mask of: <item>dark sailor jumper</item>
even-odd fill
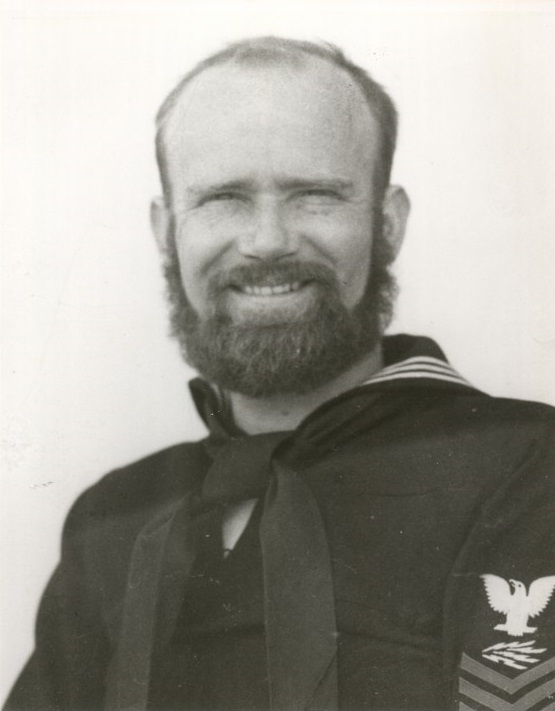
[[[322,405],[291,432],[246,436],[235,429],[209,385],[197,380],[191,390],[210,433],[202,442],[178,445],[112,473],[82,495],[69,514],[65,528],[61,562],[44,595],[38,619],[36,651],[15,686],[6,708],[15,710],[218,709],[480,709],[536,711],[555,708],[555,502],[554,489],[555,419],[552,407],[490,397],[472,387],[449,366],[439,348],[428,339],[398,336],[385,339],[385,368],[366,383]],[[222,514],[228,504],[252,498],[259,500],[245,530],[231,554],[223,555]]]

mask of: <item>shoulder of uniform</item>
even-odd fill
[[[154,453],[110,472],[82,493],[75,502],[68,517],[68,522],[97,521],[105,521],[113,517],[120,518],[146,512],[171,500],[182,496],[189,490],[196,486],[207,465],[207,456],[202,441],[178,444]]]
[[[536,435],[540,436],[545,433],[553,432],[555,427],[555,407],[543,403],[499,397],[494,397],[477,391],[454,393],[439,393],[429,399],[432,412],[436,409],[440,411],[446,424],[450,423],[457,428],[466,426],[473,427],[481,431],[503,431],[523,435]]]

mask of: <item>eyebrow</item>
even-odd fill
[[[353,184],[351,180],[339,178],[331,178],[314,176],[307,178],[294,178],[278,180],[280,187],[291,190],[314,187],[323,188],[345,192],[350,192],[353,188]]]
[[[353,184],[351,180],[340,178],[334,178],[314,176],[306,178],[288,178],[278,179],[277,183],[280,188],[287,190],[294,190],[310,188],[323,188],[333,190],[333,189],[345,192],[350,192],[353,188]],[[207,194],[231,191],[253,191],[256,187],[255,181],[249,180],[231,180],[218,183],[203,183],[193,184],[187,187],[187,193],[193,197]]]

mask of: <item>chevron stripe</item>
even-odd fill
[[[551,695],[555,695],[555,679],[547,682],[537,687],[523,696],[517,701],[513,703],[508,702],[491,693],[484,690],[461,678],[459,681],[459,691],[472,700],[493,711],[527,711],[529,708],[543,700],[547,701]],[[541,710],[546,711],[546,707]]]
[[[459,702],[458,711],[476,711],[476,709],[473,709],[465,704],[464,702]],[[555,703],[552,703],[542,709],[538,710],[541,711],[555,711]]]
[[[484,665],[463,653],[461,661],[461,669],[497,687],[510,694],[513,694],[525,686],[555,670],[555,656],[513,678],[507,676]]]

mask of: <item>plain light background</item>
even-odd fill
[[[391,91],[401,113],[400,140],[394,178],[407,188],[414,204],[405,247],[397,269],[402,290],[392,331],[426,332],[439,340],[457,369],[478,386],[492,394],[555,402],[555,251],[552,234],[555,223],[555,5],[551,2],[383,2],[334,0],[192,2],[101,0],[4,2],[2,50],[3,409],[1,697],[31,650],[33,621],[39,596],[57,560],[62,522],[74,497],[108,470],[180,440],[197,438],[204,432],[189,402],[186,383],[192,373],[181,363],[176,346],[167,338],[167,318],[158,258],[148,223],[148,201],[159,192],[153,149],[153,116],[164,96],[194,62],[228,42],[257,33],[335,41]]]

